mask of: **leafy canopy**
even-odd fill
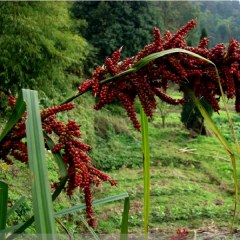
[[[65,93],[67,88],[71,88],[72,80],[71,74],[78,72],[78,75],[83,73],[83,64],[90,49],[88,43],[81,37],[73,32],[74,26],[73,22],[69,16],[68,7],[69,3],[59,2],[1,2],[0,7],[0,92],[6,92],[10,90],[14,94],[22,88],[29,88],[41,90],[48,96],[52,97],[54,94]]]
[[[151,41],[153,28],[156,24],[154,17],[149,7],[149,3],[144,1],[141,2],[137,1],[130,2],[126,1],[80,1],[74,3],[72,9],[73,16],[77,19],[84,19],[88,24],[85,29],[81,28],[79,31],[94,47],[98,48],[98,63],[102,64],[106,56],[110,56],[114,51],[122,46],[124,47],[122,54],[123,57],[130,57],[138,52],[144,44],[145,45]]]

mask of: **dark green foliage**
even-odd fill
[[[87,23],[86,29],[80,28],[79,31],[91,44],[98,49],[97,59],[101,65],[105,58],[109,56],[117,49],[123,46],[123,51],[122,53],[123,57],[130,57],[135,54],[145,45],[151,41],[152,37],[153,28],[156,24],[153,14],[150,10],[148,1],[135,1],[131,2],[125,1],[79,1],[74,3],[72,8],[73,16],[78,19],[84,19]]]
[[[84,72],[84,61],[89,52],[89,46],[85,40],[78,35],[73,33],[74,25],[68,14],[68,3],[58,2],[2,2],[0,5],[0,94],[3,99],[3,93],[8,94],[10,90],[14,95],[22,88],[28,88],[42,90],[47,97],[54,97],[66,94],[71,88],[74,81],[74,75],[81,77]],[[43,95],[41,90],[39,94]]]
[[[205,28],[203,28],[201,32],[201,36],[200,39],[207,37],[207,32]]]
[[[191,1],[152,1],[151,3],[151,7],[157,20],[158,26],[161,30],[162,32],[168,30],[172,32],[174,32],[178,30],[181,26],[183,26],[189,21],[193,19],[198,19],[199,13],[199,7],[195,5],[193,5]],[[199,39],[199,35],[197,29],[193,29],[188,37],[194,45],[197,44]]]
[[[110,109],[106,111],[102,110],[102,112],[96,112],[94,116],[94,134],[96,142],[90,153],[95,166],[102,170],[119,169],[123,167],[134,167],[142,165],[141,146],[140,138],[140,134],[129,127],[129,120],[125,117],[123,111],[120,116],[120,112],[116,113],[119,114],[115,117]],[[131,153],[129,156],[127,153],[131,148]]]
[[[239,17],[240,5],[238,1],[192,1],[194,5],[199,5],[201,12],[198,19],[199,27],[201,30],[205,26],[208,34],[211,38],[210,46],[214,46],[220,42],[227,43],[230,39],[235,38],[239,41],[239,27],[240,21]]]
[[[181,120],[187,129],[191,130],[197,134],[206,135],[207,133],[204,123],[204,120],[201,114],[197,108],[195,106],[192,101],[191,102],[188,96],[185,96],[186,103],[183,106],[183,108],[181,114]],[[201,103],[207,111],[210,116],[212,115],[213,111],[212,107],[211,106],[205,99],[201,99],[200,101]]]

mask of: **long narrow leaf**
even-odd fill
[[[36,230],[37,234],[42,234],[42,239],[46,239],[46,234],[51,234],[53,239],[55,239],[56,228],[53,213],[53,208],[51,198],[50,188],[48,180],[48,175],[47,166],[45,158],[45,153],[43,136],[42,127],[39,108],[37,92],[29,90],[23,90],[23,98],[26,103],[27,107],[27,120],[26,125],[27,141],[29,161],[29,165],[32,175],[32,189],[33,205],[33,209],[35,220]]]
[[[8,185],[4,182],[0,181],[0,230],[1,230],[5,229],[6,225],[7,217],[7,211],[8,195]],[[2,239],[5,237],[0,235],[0,239]]]
[[[231,231],[235,220],[235,219],[237,211],[238,199],[238,183],[237,174],[235,157],[233,151],[225,138],[221,133],[205,109],[200,102],[196,97],[193,92],[189,88],[185,88],[188,94],[191,98],[193,101],[193,102],[201,113],[205,121],[208,126],[219,140],[222,144],[229,154],[231,159],[233,169],[233,173],[235,190],[235,198],[234,211],[233,222],[231,227]]]
[[[12,207],[8,209],[7,214],[7,218],[9,218],[12,213],[19,207],[20,207],[20,206],[26,199],[25,195],[24,197],[23,195]]]
[[[6,240],[12,240],[18,236],[16,235],[23,233],[25,229],[27,229],[34,221],[34,216],[33,216],[30,218],[24,223],[20,225],[17,226],[19,227],[14,229],[14,230],[16,229],[13,234],[9,236]],[[52,195],[52,201],[56,200],[56,199],[62,191],[67,181],[67,177],[66,177],[62,179],[59,185]]]
[[[122,193],[124,194],[120,194],[112,196],[97,200],[93,201],[93,206],[97,206],[102,204],[106,204],[107,203],[124,199],[128,197],[129,197],[127,193]],[[63,210],[55,213],[54,216],[57,217],[77,211],[86,209],[86,204],[80,204],[73,207],[66,209]]]
[[[187,54],[205,61],[215,66],[213,62],[203,57],[202,56],[187,50],[179,48],[173,48],[171,49],[162,51],[155,53],[153,53],[147,56],[136,63],[133,67],[114,76],[108,77],[100,82],[102,84],[109,82],[123,76],[136,72],[145,66],[152,61],[157,60],[155,59],[160,58],[170,54],[177,53],[182,53]]]
[[[149,148],[148,129],[148,121],[147,117],[144,112],[143,108],[141,106],[141,122],[142,142],[143,153],[144,173],[144,233],[147,238],[149,222],[150,202],[150,159]]]
[[[185,88],[186,89],[188,94],[193,101],[193,102],[199,110],[204,118],[205,121],[209,127],[220,141],[226,149],[230,154],[233,154],[231,149],[227,141],[221,133],[211,118],[208,114],[207,112],[200,102],[195,96],[193,92],[189,89]]]
[[[215,66],[215,64],[211,61],[203,57],[202,56],[187,50],[179,48],[174,48],[170,49],[155,53],[149,55],[137,62],[134,66],[127,70],[120,73],[114,76],[110,76],[106,75],[106,78],[100,82],[100,84],[104,84],[111,81],[115,80],[121,77],[125,76],[129,74],[134,73],[141,69],[141,68],[145,66],[150,62],[156,59],[170,54],[177,53],[181,53],[188,54],[192,56],[196,57],[209,63]],[[84,93],[78,92],[72,96],[67,99],[60,104],[68,103],[72,101],[82,95]]]
[[[121,233],[121,235],[120,240],[128,240],[128,217],[129,213],[130,205],[129,197],[127,197],[126,199],[125,197],[124,204],[124,210],[122,216]]]
[[[23,100],[21,92],[17,100],[11,116],[10,117],[5,127],[0,136],[0,142],[2,141],[4,137],[9,133],[14,126],[19,120],[22,116],[25,111],[26,107],[25,102]]]
[[[96,233],[93,229],[94,228],[90,227],[86,220],[85,220],[83,216],[80,216],[80,219],[82,222],[86,227],[89,231],[95,240],[100,240],[100,239]]]
[[[24,223],[22,223],[20,224],[14,225],[10,227],[5,228],[5,229],[0,231],[0,236],[3,234],[9,233],[14,231],[22,226],[23,226]],[[2,239],[1,237],[0,239]]]
[[[66,165],[60,153],[59,152],[53,153],[52,151],[52,155],[53,155],[56,162],[58,166],[59,170],[59,177],[61,178],[66,176],[67,174],[67,170]],[[52,150],[52,149],[55,145],[55,144],[51,138],[44,132],[44,137],[46,141],[46,143],[50,150]]]
[[[32,217],[27,220],[27,221],[22,224],[15,226],[17,227],[12,230],[16,230],[12,233],[14,234],[12,234],[5,239],[8,240],[12,240],[18,237],[19,235],[19,234],[23,233],[25,229],[26,229],[33,224],[34,220],[34,216],[32,216]]]
[[[202,56],[187,50],[179,48],[173,48],[171,49],[166,50],[151,54],[142,59],[136,63],[133,67],[135,70],[136,71],[137,71],[146,65],[150,62],[156,59],[170,54],[177,53],[184,53],[200,59],[205,61],[211,64],[213,62],[203,57]]]
[[[226,100],[222,87],[220,78],[219,73],[216,66],[215,67],[218,79],[218,81],[224,105],[226,111],[229,124],[232,135],[234,139],[235,145],[237,152],[238,156],[240,156],[240,147],[236,133],[234,129],[232,119],[230,116],[229,110],[228,109]],[[239,186],[237,173],[236,160],[234,154],[231,158],[231,161],[233,170],[233,174],[235,189],[235,202],[234,215],[232,225],[230,230],[232,233],[234,223],[235,223],[237,212],[239,197],[238,198],[239,190]]]

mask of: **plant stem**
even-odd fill
[[[141,125],[142,139],[143,155],[144,175],[144,239],[148,239],[149,216],[150,204],[150,162],[149,147],[148,128],[148,121],[147,117],[144,112],[143,108],[141,106]]]

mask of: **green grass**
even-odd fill
[[[226,151],[214,136],[200,136],[192,138],[187,130],[185,130],[180,121],[180,108],[172,106],[166,121],[166,128],[161,128],[161,117],[155,116],[149,127],[151,155],[151,204],[150,231],[158,231],[173,232],[180,228],[197,229],[203,227],[207,228],[209,224],[214,225],[215,228],[229,227],[231,223],[234,206],[234,190],[232,170],[228,153]],[[103,185],[100,191],[96,189],[96,196],[118,193],[125,189],[129,193],[131,202],[130,213],[130,231],[135,232],[143,232],[143,171],[140,169],[135,169],[123,168],[116,171],[110,171],[109,174],[118,181],[118,186],[113,188]],[[98,227],[98,232],[118,232],[118,224],[116,224],[121,215],[121,206],[109,205],[104,208],[98,209],[96,215],[99,220]],[[220,115],[214,114],[214,118],[218,124],[219,120],[224,123],[221,128],[225,129],[224,136],[228,132],[228,127],[225,114],[222,111]],[[128,149],[135,149],[140,143],[136,140],[132,146],[128,142]],[[234,121],[239,117],[234,112],[233,117]],[[129,160],[131,163],[131,156],[132,152],[129,152]],[[238,215],[237,224],[240,220]],[[229,137],[230,142],[233,143]],[[126,149],[126,156],[128,152]]]
[[[206,229],[210,226],[214,228],[228,228],[231,222],[234,205],[234,190],[232,172],[229,156],[222,146],[214,136],[193,136],[185,129],[180,121],[180,107],[168,106],[168,113],[166,119],[166,127],[162,128],[161,119],[158,110],[149,124],[149,131],[151,170],[151,185],[150,232],[169,233],[175,233],[178,228],[198,229],[202,228]],[[132,128],[126,114],[119,109],[111,106],[94,115],[90,115],[91,121],[82,120],[83,138],[93,146],[91,154],[94,163],[106,171],[119,182],[117,186],[111,187],[106,183],[101,184],[98,188],[94,188],[94,200],[123,192],[128,192],[130,199],[129,232],[143,233],[143,178],[141,144],[141,135]],[[119,233],[123,206],[123,201],[95,208],[97,223],[96,232],[101,233]],[[5,171],[1,171],[1,180],[9,182],[10,200],[14,201],[23,195],[29,196],[26,180],[27,172],[22,164],[18,164]],[[84,215],[84,212],[79,212],[61,218],[62,223],[73,233],[78,234],[86,229],[78,218],[78,214]],[[82,194],[77,192],[70,201],[64,194],[53,204],[56,211],[83,202]],[[232,145],[233,143],[228,128],[225,111],[220,111],[220,115],[214,113],[214,119]],[[83,101],[85,109],[79,107],[75,114],[69,113],[69,117],[76,119],[80,124],[82,116],[87,119],[90,113],[90,107]],[[53,171],[57,168],[48,155],[49,171],[53,180],[57,179],[57,175]],[[239,115],[231,112],[238,135],[240,137]],[[19,211],[19,215],[15,214],[10,223],[16,224],[24,220]],[[22,211],[30,216],[30,198],[23,206]],[[11,176],[17,174],[17,181]],[[236,227],[240,222],[238,214]],[[231,111],[233,104],[229,103]],[[59,231],[63,230],[59,226]]]

